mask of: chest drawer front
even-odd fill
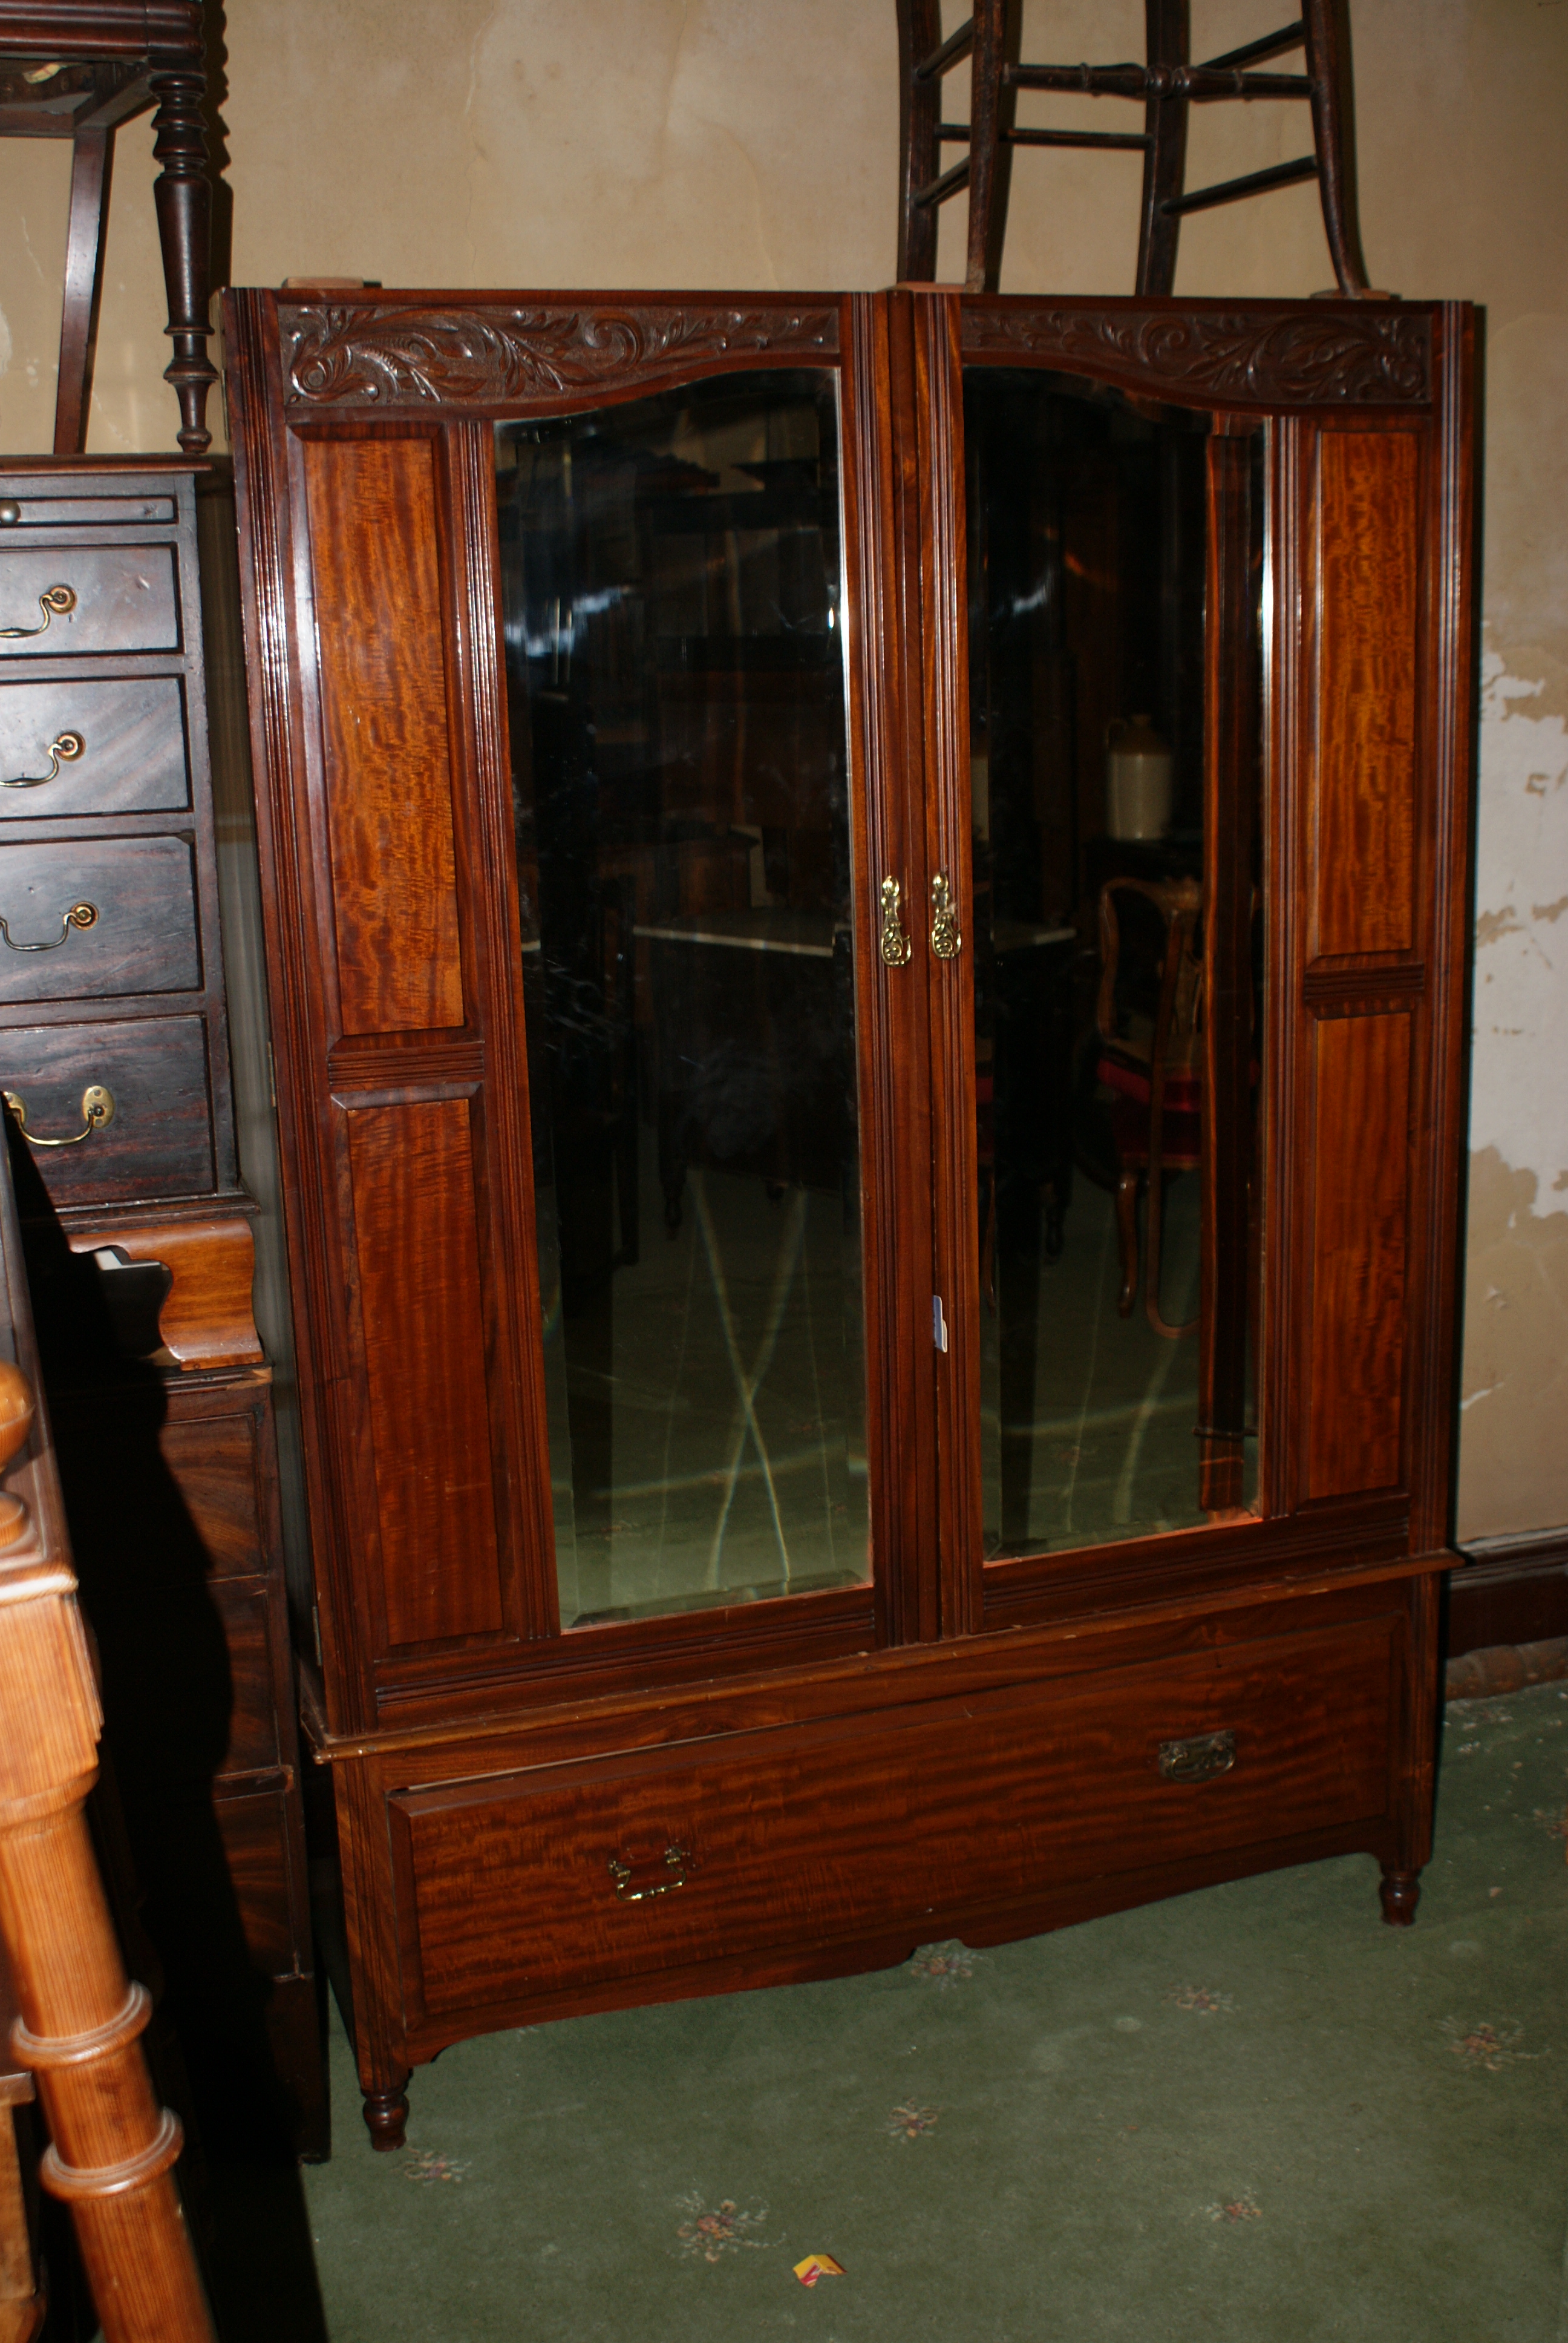
[[[29,1138],[72,1141],[54,1149],[35,1144],[34,1158],[51,1199],[58,1206],[160,1198],[212,1192],[215,1179],[205,1025],[196,1015],[11,1029],[0,1032],[0,1087],[24,1100]],[[91,1085],[108,1090],[114,1101],[113,1119],[84,1138],[83,1095]]]
[[[201,981],[191,849],[178,838],[134,838],[93,843],[75,840],[0,847],[0,1002],[23,1002],[195,990]]]
[[[0,549],[0,658],[37,658],[178,649],[180,639],[174,548],[164,545]]]
[[[408,2022],[711,1960],[908,1926],[915,1942],[937,1916],[1014,1906],[1122,1870],[1254,1845],[1384,1815],[1389,1805],[1392,1621],[1380,1619],[1096,1678],[1012,1687],[993,1694],[713,1744],[699,1757],[689,1747],[440,1788],[403,1790],[390,1798]]]
[[[176,676],[0,683],[0,820],[182,809],[190,802],[186,740],[181,684]]]

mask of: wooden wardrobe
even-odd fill
[[[462,2036],[554,2016],[874,1967],[949,1936],[981,1946],[1267,1867],[1362,1850],[1381,1865],[1383,1916],[1407,1925],[1430,1845],[1440,1583],[1449,1546],[1471,703],[1471,312],[1460,304],[1028,300],[920,287],[869,296],[236,292],[226,307],[271,1006],[317,1594],[304,1658],[307,1735],[334,1780],[359,2069],[374,2144],[399,2144],[411,2067]],[[1131,820],[1107,792],[1107,749],[1133,739],[1155,766],[1157,814]]]

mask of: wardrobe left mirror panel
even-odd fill
[[[869,1562],[849,749],[847,720],[838,378],[827,368],[751,368],[559,417],[505,420],[495,427],[496,489],[553,1544],[563,1629],[864,1585]]]

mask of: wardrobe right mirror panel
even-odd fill
[[[1263,432],[1230,436],[1212,418],[1040,370],[970,367],[964,384],[975,1008],[975,1080],[985,1555],[991,1560],[1168,1532],[1247,1511],[1256,1496],[1262,1003],[1262,723]]]

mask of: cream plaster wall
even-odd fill
[[[897,117],[893,0],[227,0],[225,105],[236,283],[324,272],[407,284],[616,287],[879,286],[893,272]],[[1560,131],[1568,72],[1568,0],[1354,0],[1362,222],[1373,280],[1412,297],[1466,296],[1486,305],[1489,363],[1476,1020],[1459,1530],[1470,1535],[1568,1523],[1568,150]],[[64,150],[11,140],[0,152],[0,444],[16,451],[50,445],[67,170]],[[104,453],[174,445],[146,121],[121,132],[89,445]],[[1006,289],[1129,290],[1136,239],[1137,159],[1022,152],[1016,162]],[[1330,280],[1313,189],[1303,186],[1186,223],[1178,289],[1200,295],[1310,294]],[[1143,13],[1137,0],[1026,0],[1025,53],[1071,58],[1137,55]],[[1195,115],[1191,176],[1225,176],[1304,151],[1296,109],[1215,107]],[[1197,36],[1211,54],[1270,27],[1279,14],[1255,0],[1194,0]],[[1030,97],[1022,119],[1121,125],[1125,108]],[[944,215],[943,273],[959,271],[962,203]]]

